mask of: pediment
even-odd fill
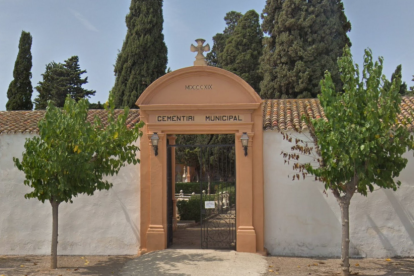
[[[148,87],[140,97],[136,104],[141,108],[145,106],[156,105],[185,105],[192,106],[246,104],[260,104],[262,101],[259,95],[255,92],[251,86],[238,76],[228,71],[219,68],[207,66],[194,66],[177,70],[167,74],[158,79]]]

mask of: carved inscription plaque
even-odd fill
[[[226,123],[245,122],[246,120],[245,115],[239,114],[233,114],[205,115],[196,114],[192,115],[151,115],[152,119],[151,122],[162,123]]]

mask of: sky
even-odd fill
[[[6,110],[8,87],[13,78],[13,70],[18,51],[18,44],[22,30],[30,32],[33,38],[32,51],[33,60],[32,75],[32,84],[34,88],[42,79],[46,64],[53,61],[61,62],[75,55],[79,56],[80,67],[87,70],[88,83],[84,88],[96,90],[96,95],[90,98],[90,102],[105,102],[115,80],[113,69],[117,54],[122,47],[126,32],[125,17],[129,11],[130,0],[114,0],[110,1],[86,0],[0,0],[0,111]],[[389,79],[398,64],[402,64],[403,80],[410,86],[414,86],[412,79],[414,72],[414,37],[412,33],[414,29],[414,0],[343,0],[346,14],[352,25],[352,30],[348,34],[353,45],[351,49],[355,62],[362,65],[364,49],[371,48],[375,59],[379,56],[384,56],[384,73]],[[232,10],[244,13],[252,8],[261,14],[267,0],[164,0],[164,34],[168,52],[168,66],[173,70],[192,66],[196,53],[190,52],[190,46],[196,38],[203,38],[212,46],[212,37],[225,28],[224,15]],[[32,100],[39,93],[34,89]]]

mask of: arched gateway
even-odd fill
[[[156,250],[161,250],[167,248],[167,138],[172,145],[175,140],[174,134],[235,134],[236,176],[236,250],[242,252],[264,252],[264,211],[263,162],[263,127],[262,100],[252,88],[243,80],[234,74],[222,69],[206,66],[194,66],[174,71],[163,76],[150,85],[140,97],[136,103],[140,109],[140,119],[146,123],[143,129],[144,135],[141,140],[141,182],[141,239],[140,254]],[[240,138],[246,132],[249,138],[248,153],[246,157]],[[157,156],[151,143],[151,136],[155,133],[159,135],[158,152]]]

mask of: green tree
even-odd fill
[[[165,74],[167,62],[167,48],[164,42],[163,27],[162,0],[131,0],[130,12],[126,17],[127,33],[121,50],[118,54],[114,70],[116,78],[114,86],[112,90],[115,96],[115,106],[118,108],[125,107],[136,108],[135,103],[144,90],[154,81]]]
[[[263,33],[260,27],[259,16],[256,11],[250,10],[238,20],[237,26],[235,28],[232,35],[227,39],[225,48],[223,52],[219,54],[219,61],[224,69],[234,73],[242,78],[254,88],[256,92],[260,92],[260,82],[262,78],[259,69],[259,60],[262,54],[262,43]]]
[[[15,63],[13,74],[14,79],[10,83],[7,93],[8,101],[6,104],[6,108],[8,111],[15,110],[32,110],[33,106],[31,99],[32,94],[33,90],[31,82],[32,72],[31,74],[32,62],[32,56],[31,52],[32,38],[31,34],[28,32],[22,31],[19,43],[19,51]]]
[[[237,25],[238,21],[243,15],[242,13],[234,11],[229,11],[224,18],[226,26],[223,33],[217,33],[213,38],[213,45],[212,49],[206,56],[206,60],[208,65],[216,67],[223,68],[218,58],[220,54],[224,51],[226,44],[227,39],[232,35]]]
[[[89,103],[89,109],[104,109],[104,107],[100,102],[99,100],[98,103]]]
[[[411,86],[410,89],[410,91],[414,93],[414,86]],[[414,74],[413,77],[412,81],[414,81]]]
[[[407,150],[413,148],[413,138],[404,124],[398,124],[397,116],[400,112],[401,96],[399,92],[401,82],[400,78],[395,78],[389,89],[383,87],[383,81],[387,78],[382,74],[383,64],[383,58],[374,63],[372,59],[372,53],[369,49],[365,51],[362,79],[360,79],[358,65],[354,66],[350,51],[347,46],[344,51],[344,56],[338,60],[344,92],[338,94],[330,73],[326,71],[325,78],[321,82],[321,92],[319,98],[327,119],[307,119],[319,161],[318,165],[295,163],[294,166],[304,177],[309,174],[314,176],[325,184],[325,189],[330,190],[336,198],[341,210],[342,228],[342,257],[343,275],[349,275],[349,205],[354,193],[359,193],[365,196],[374,190],[374,184],[382,188],[395,190],[402,184],[395,179],[406,165],[408,160],[402,156]],[[311,154],[313,149],[305,142],[301,141],[295,141],[294,154],[284,153],[284,157],[291,160],[298,160],[302,154]],[[296,178],[301,177],[297,173]]]
[[[78,56],[73,56],[65,61],[64,67],[68,70],[68,83],[69,95],[78,102],[79,100],[87,97],[89,98],[94,95],[95,95],[96,91],[92,90],[88,90],[81,87],[88,83],[88,77],[82,78],[80,77],[88,71],[80,69],[79,60]],[[63,98],[64,99],[66,98],[66,94]]]
[[[235,143],[235,139],[233,134],[218,134],[214,135],[211,134],[207,135],[177,135],[176,145],[187,145],[187,147],[177,147],[176,150],[176,159],[177,163],[196,168],[197,173],[202,171],[208,175],[208,183],[207,192],[209,195],[211,188],[211,180],[215,175],[219,175],[225,181],[234,177],[235,169],[235,154],[234,149],[230,149],[225,147],[215,147],[203,148],[198,145],[204,145],[209,146],[213,145],[226,144],[230,145]],[[194,145],[194,147],[188,147],[190,145]]]
[[[394,72],[391,77],[391,82],[386,81],[384,84],[384,86],[386,89],[390,89],[392,83],[395,79],[396,78],[402,79],[402,66],[401,64],[397,66]],[[399,93],[402,95],[407,95],[408,93],[407,85],[404,81],[400,86]]]
[[[36,198],[42,202],[49,201],[52,207],[53,221],[51,256],[51,269],[57,268],[58,207],[63,202],[72,202],[72,198],[80,194],[93,195],[96,190],[107,190],[113,186],[103,176],[116,175],[125,162],[135,164],[140,161],[136,157],[137,146],[132,144],[143,134],[140,130],[141,124],[136,124],[132,130],[128,129],[126,123],[129,111],[127,107],[120,116],[115,116],[113,96],[111,95],[105,108],[108,115],[108,123],[104,125],[97,116],[93,123],[87,122],[88,108],[89,102],[85,99],[81,99],[78,103],[68,95],[63,109],[57,108],[49,101],[45,116],[39,123],[39,135],[26,140],[22,160],[13,157],[14,162],[18,169],[25,173],[24,184],[34,189],[26,194],[25,198]]]
[[[46,65],[46,70],[44,74],[42,74],[43,78],[35,88],[39,93],[38,97],[34,100],[36,110],[46,109],[49,99],[56,107],[63,107],[68,94],[69,96],[77,101],[83,98],[89,97],[95,94],[97,91],[84,89],[82,86],[88,82],[88,77],[82,78],[80,77],[88,71],[84,70],[81,70],[79,64],[79,59],[77,56],[73,56],[64,62],[64,64],[54,62],[54,61]]]
[[[270,36],[264,40],[264,47],[261,62],[261,69],[263,73],[263,80],[261,84],[261,96],[266,99],[289,98],[301,98],[316,97],[320,92],[319,82],[323,77],[324,71],[329,70],[337,90],[341,92],[342,86],[336,60],[342,55],[342,51],[345,45],[352,46],[347,34],[352,28],[344,13],[344,7],[341,0],[267,0],[262,16],[263,20],[262,27],[263,31]]]

